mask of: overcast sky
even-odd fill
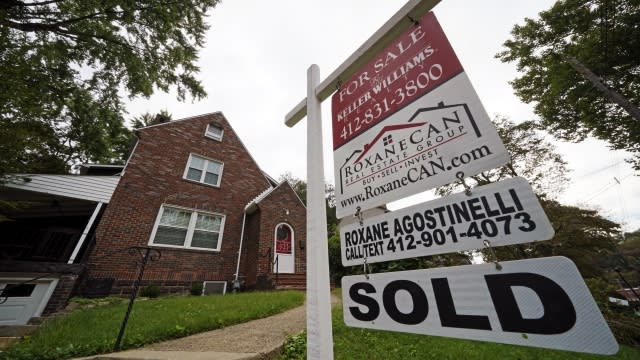
[[[201,79],[209,98],[198,102],[179,103],[173,94],[158,93],[149,99],[137,99],[126,105],[131,117],[146,112],[156,113],[162,109],[168,110],[175,119],[219,111],[224,114],[262,169],[276,179],[287,171],[302,179],[306,179],[306,118],[293,128],[284,126],[284,116],[306,96],[306,71],[311,64],[319,64],[322,80],[345,60],[398,10],[406,3],[401,0],[269,0],[226,0],[216,7],[209,18],[211,26],[205,47],[200,54]],[[554,0],[486,0],[482,1],[442,0],[434,12],[491,118],[498,114],[506,116],[517,122],[534,118],[531,105],[520,103],[508,82],[517,76],[515,65],[502,63],[493,56],[500,51],[514,24],[523,22],[524,17],[536,18],[539,12],[550,7]],[[608,150],[604,142],[591,140],[579,144],[555,143],[572,170],[571,184],[559,200],[564,203],[599,209],[604,216],[624,224],[627,231],[640,228],[640,179],[623,160],[628,154]],[[330,101],[323,103],[323,113],[325,178],[333,184],[333,160],[331,148]],[[392,206],[392,209],[427,199],[433,192],[429,192]]]

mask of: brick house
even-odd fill
[[[163,292],[180,293],[188,292],[194,282],[220,282],[224,285],[238,279],[246,289],[267,287],[275,272],[305,276],[305,256],[299,245],[305,242],[306,209],[288,183],[278,184],[261,170],[220,112],[149,126],[137,130],[138,141],[109,204],[96,231],[96,241],[90,256],[85,288],[90,288],[92,283],[104,284],[104,279],[109,280],[110,294],[127,294],[137,273],[137,265],[124,250],[133,246],[148,246],[161,250],[161,259],[148,263],[142,283],[156,283]],[[289,244],[288,253],[278,250],[275,245],[278,230],[287,232]],[[280,260],[277,269],[271,265],[276,257]]]
[[[105,176],[71,176],[60,183],[85,195],[81,184],[89,178],[108,183],[112,187],[104,190],[103,199],[87,202],[77,227],[84,234],[82,242],[72,236],[64,248],[74,250],[70,258],[67,249],[46,272],[38,259],[26,255],[20,259],[22,267],[8,266],[0,267],[0,278],[33,278],[45,272],[53,279],[45,301],[48,310],[36,312],[35,316],[46,315],[64,307],[72,291],[84,295],[123,295],[129,293],[137,276],[140,257],[129,250],[133,247],[149,247],[162,253],[160,258],[147,264],[141,285],[153,283],[159,286],[162,293],[188,293],[194,283],[203,283],[219,290],[230,290],[234,283],[245,289],[303,287],[305,278],[306,208],[287,182],[279,184],[260,169],[221,112],[157,124],[136,130],[137,142],[124,168],[106,170]],[[52,186],[46,185],[44,192],[50,195]],[[70,191],[64,191],[59,198],[64,200]],[[20,245],[19,235],[14,243]],[[106,169],[95,167],[94,172]],[[115,177],[109,171],[119,173]],[[94,218],[86,224],[88,217]],[[12,269],[23,269],[12,273]]]

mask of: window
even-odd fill
[[[205,136],[211,138],[215,140],[221,141],[222,139],[223,133],[224,131],[221,125],[215,123],[211,123],[207,125],[207,130],[206,128]]]
[[[163,246],[200,249],[213,250],[219,250],[224,224],[224,216],[216,214],[197,211],[181,208],[165,206],[163,205],[160,210],[156,225],[151,237],[150,245],[159,245]]]
[[[33,292],[35,288],[36,284],[26,284],[22,283],[18,284],[14,283],[7,283],[4,289],[0,289],[0,298],[5,297],[29,297]]]
[[[186,179],[195,181],[215,186],[219,186],[222,173],[223,165],[221,162],[215,161],[191,154],[189,160],[184,176]]]

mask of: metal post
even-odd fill
[[[623,282],[627,286],[628,286],[631,291],[635,296],[637,300],[638,301],[634,307],[636,308],[640,308],[640,297],[638,294],[625,278],[623,276],[621,273],[621,270],[617,267],[613,270],[616,271],[618,275]]]
[[[132,290],[127,310],[114,346],[114,352],[117,352],[121,350],[121,344],[131,311],[145,270],[146,265],[150,259],[153,261],[159,259],[161,255],[160,251],[149,247],[133,247],[128,250],[131,255],[136,253],[142,257],[139,273]],[[158,254],[150,254],[152,250]],[[142,254],[142,250],[144,250],[144,255]]]
[[[328,360],[333,359],[333,345],[329,277],[326,212],[324,187],[325,189],[321,111],[321,104],[316,94],[316,89],[320,81],[319,67],[315,64],[310,66],[307,73],[307,197],[307,239],[308,243],[307,258],[307,359]]]
[[[277,289],[279,278],[279,254],[276,254],[275,261],[275,286]]]

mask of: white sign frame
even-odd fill
[[[363,265],[365,259],[370,263],[470,250],[482,248],[484,239],[489,240],[492,247],[548,240],[554,236],[554,230],[527,180],[521,177],[515,177],[495,183],[474,188],[469,196],[464,192],[451,195],[391,212],[363,219],[362,226],[357,222],[344,226],[340,226],[341,249],[343,266]]]
[[[564,256],[501,262],[502,269],[498,271],[493,263],[376,274],[351,276],[342,278],[344,319],[346,326],[466,339],[607,355],[618,353],[618,345],[600,311],[573,262]],[[537,332],[516,331],[519,327],[533,329],[536,322]],[[427,302],[417,306],[415,299]],[[504,327],[512,327],[513,331],[504,331]],[[438,287],[437,295],[434,290],[436,283]]]

